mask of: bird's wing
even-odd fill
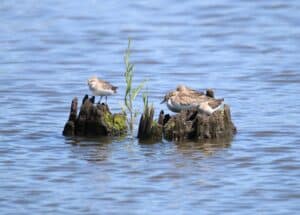
[[[117,91],[116,90],[118,87],[115,86],[106,81],[99,79],[98,79],[101,83],[103,88],[109,90]]]
[[[189,106],[193,105],[197,106],[197,99],[188,94],[180,94],[180,95],[176,97],[176,102],[180,104],[180,105]]]

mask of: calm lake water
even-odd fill
[[[300,1],[253,1],[249,2],[221,0],[217,1],[95,1],[46,1],[28,0],[22,2],[2,0],[0,4],[0,108],[0,214],[205,214],[296,214],[300,209],[300,70]],[[132,60],[135,64],[135,84],[149,78],[146,89],[157,111],[167,108],[159,103],[166,92],[181,83],[200,90],[210,87],[231,106],[233,120],[238,129],[238,134],[230,141],[222,141],[211,143],[176,143],[164,141],[156,144],[142,144],[128,138],[100,139],[67,139],[61,135],[64,124],[67,119],[71,100],[75,96],[82,98],[88,91],[86,79],[95,74],[120,87],[118,95],[107,99],[112,111],[119,111],[124,94],[125,85],[123,56],[128,37],[132,38]],[[138,97],[136,108],[142,107],[142,99]]]

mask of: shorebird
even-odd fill
[[[207,96],[202,93],[187,87],[183,85],[179,85],[176,89],[176,90],[170,92],[165,95],[164,100],[160,103],[165,103],[166,101],[168,109],[172,111],[173,112],[179,112],[182,110],[197,109],[209,115],[223,107],[223,105],[224,99],[215,99]]]
[[[107,102],[107,96],[109,96],[117,93],[117,87],[114,86],[110,84],[110,83],[100,79],[96,77],[90,77],[92,78],[88,79],[88,84],[89,88],[93,93],[96,96],[100,96],[99,104],[100,102],[101,104],[102,97],[105,96],[106,98],[106,104]]]

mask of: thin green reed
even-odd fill
[[[138,112],[137,110],[133,108],[133,103],[135,99],[143,87],[144,87],[145,81],[141,82],[135,89],[132,85],[133,78],[134,74],[134,66],[130,61],[130,49],[131,41],[132,40],[128,39],[128,46],[125,52],[124,60],[126,68],[125,75],[124,73],[126,84],[126,90],[124,100],[125,106],[125,110],[124,110],[127,115],[127,121],[130,131],[131,135],[133,135],[133,131],[135,120],[137,116]]]

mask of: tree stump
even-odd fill
[[[224,108],[215,112],[209,116],[200,112],[196,110],[191,110],[183,111],[175,115],[170,117],[164,124],[163,129],[164,138],[168,140],[172,140],[179,141],[186,139],[196,139],[200,140],[207,139],[214,139],[232,137],[236,132],[236,128],[231,120],[231,116],[230,109],[228,105],[224,105]]]
[[[138,138],[141,140],[151,140],[158,141],[162,139],[162,124],[160,124],[157,122],[153,120],[154,113],[154,109],[152,105],[151,107],[146,106],[146,107],[143,114],[141,116],[139,124],[138,133]]]
[[[140,119],[138,134],[138,138],[141,140],[154,140],[158,141],[162,139],[162,136],[168,140],[180,141],[189,139],[190,140],[202,140],[226,138],[232,138],[236,132],[236,128],[231,120],[231,116],[230,109],[228,105],[224,105],[224,108],[219,110],[215,112],[210,116],[196,110],[186,110],[172,116],[168,114],[165,115],[163,111],[161,111],[157,122],[153,120],[154,111],[153,107],[146,109]]]
[[[63,132],[63,136],[118,136],[127,133],[126,116],[122,113],[112,114],[109,109],[108,105],[103,103],[94,105],[94,97],[89,98],[87,94],[83,99],[79,114],[77,117],[78,99],[75,97],[72,101],[69,118],[65,125]]]

